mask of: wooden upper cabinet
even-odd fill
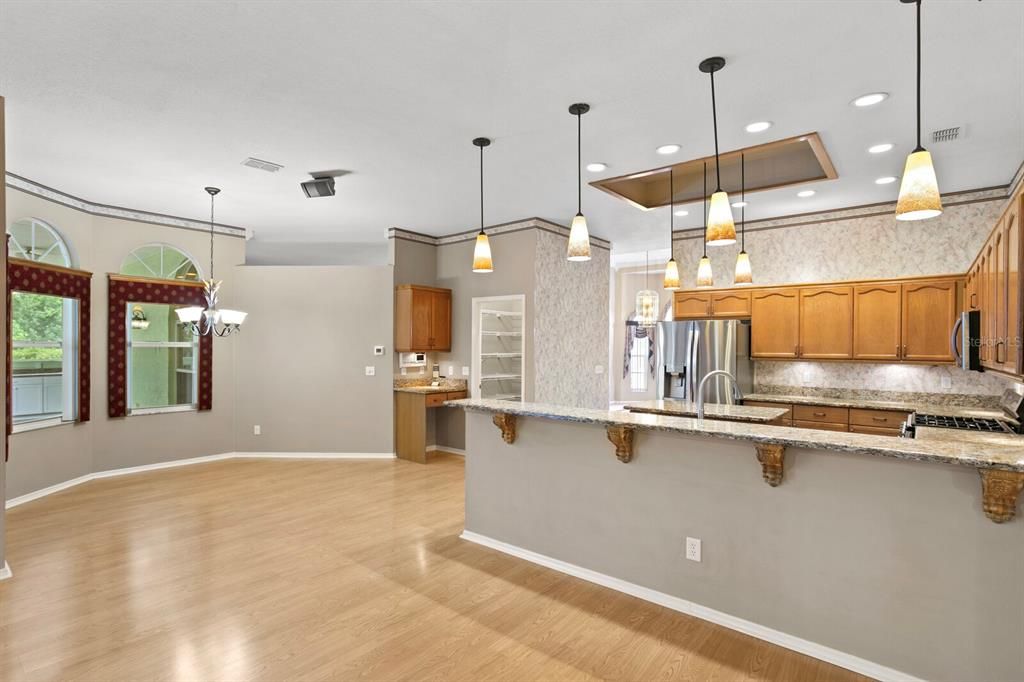
[[[895,361],[900,359],[902,347],[901,328],[901,284],[869,284],[854,286],[853,331],[853,358],[864,360]]]
[[[396,288],[395,315],[395,351],[403,352],[449,351],[451,347],[451,290],[411,285],[401,285]]]
[[[729,291],[727,292],[716,292],[711,295],[711,308],[713,317],[748,317],[751,313],[751,295],[749,291]]]
[[[1021,212],[1024,207],[1024,191],[1011,204],[1004,220],[1004,240],[1008,259],[1005,278],[1007,293],[1007,317],[1005,326],[1007,333],[1007,349],[1003,366],[1003,370],[1017,375],[1023,371],[1021,337],[1023,332],[1021,322],[1021,290],[1020,268],[1022,252],[1021,229],[1020,224],[1022,216]]]
[[[950,362],[954,360],[951,347],[950,336],[957,314],[957,280],[928,280],[903,284],[901,305],[902,331],[902,359],[907,361]]]
[[[711,294],[708,292],[690,292],[676,292],[674,295],[674,315],[675,319],[702,319],[711,317]]]
[[[799,289],[794,288],[759,289],[751,293],[751,356],[759,358],[798,358],[800,308]]]
[[[834,287],[804,288],[799,289],[799,357],[811,359],[848,359],[853,357],[853,289],[849,286]]]

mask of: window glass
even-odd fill
[[[638,336],[634,338],[630,356],[630,388],[632,392],[646,392],[648,385],[648,356],[650,349],[650,340],[646,334],[645,336]]]
[[[126,307],[129,363],[128,398],[131,411],[166,408],[194,407],[197,401],[196,384],[196,367],[198,359],[198,339],[180,325],[174,310],[183,306],[147,303],[128,303]]]
[[[12,420],[15,425],[43,421],[73,421],[77,416],[77,354],[78,306],[76,300],[52,296],[14,291],[11,300],[12,356]]]
[[[23,218],[13,222],[8,229],[10,252],[11,257],[43,263],[68,267],[72,265],[69,249],[64,241],[53,227],[42,221],[34,218]]]
[[[189,281],[198,281],[200,278],[198,265],[186,254],[172,246],[161,244],[150,244],[138,248],[131,252],[124,261],[121,268],[121,274],[142,277]]]

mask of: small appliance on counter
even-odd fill
[[[972,417],[958,417],[917,413],[909,415],[901,430],[902,437],[916,437],[917,427],[946,428],[981,433],[994,433],[1017,434],[1024,433],[1024,396],[1007,389],[1003,394],[1000,405],[1005,416],[1005,419]]]
[[[733,320],[695,320],[690,321],[664,321],[658,323],[659,369],[657,375],[657,398],[697,401],[696,391],[701,381],[710,371],[723,370],[735,377],[736,385],[743,394],[753,392],[753,363],[750,357],[750,322]],[[704,401],[709,404],[737,404],[732,386],[724,376],[714,376],[705,388]]]

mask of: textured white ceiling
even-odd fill
[[[747,216],[753,219],[894,199],[899,185],[876,186],[875,177],[900,174],[904,156],[914,145],[913,9],[894,0],[733,2],[32,2],[0,1],[0,93],[7,97],[8,170],[89,200],[201,219],[208,204],[203,185],[219,184],[218,221],[253,228],[259,241],[381,242],[392,225],[435,235],[473,228],[478,220],[476,135],[495,138],[487,153],[487,223],[494,224],[534,215],[566,224],[575,212],[575,120],[565,111],[570,102],[587,101],[593,109],[584,119],[584,162],[605,161],[607,177],[712,152],[708,80],[696,67],[701,58],[720,54],[730,62],[717,78],[721,147],[726,149],[819,130],[841,178],[816,184],[817,196],[798,200],[793,189],[751,195]],[[924,130],[963,124],[966,138],[932,148],[943,192],[1006,184],[1024,156],[1024,2],[957,0],[924,4]],[[584,189],[584,207],[593,231],[624,249],[667,245],[667,210],[641,212],[593,188]],[[334,198],[306,200],[297,186],[311,170],[344,169]],[[854,96],[877,89],[892,93],[885,103],[863,111],[849,105]],[[285,165],[274,175],[239,165],[249,155]],[[765,133],[747,134],[743,125],[766,118],[776,125]],[[874,157],[865,148],[885,140],[897,144],[893,152]],[[683,146],[673,158],[655,155],[655,146],[672,142]],[[677,227],[700,226],[699,205]]]

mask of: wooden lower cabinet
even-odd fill
[[[848,431],[848,425],[844,423],[832,423],[812,421],[793,420],[793,426],[799,428],[816,429],[821,430],[843,432]]]
[[[851,408],[849,411],[849,424],[865,427],[894,429],[900,430],[910,413],[906,411],[886,410]]]
[[[906,411],[840,407],[820,405],[793,405],[768,401],[746,401],[742,403],[747,406],[779,407],[788,408],[788,412],[770,424],[821,430],[891,436],[900,436],[902,426],[910,412]]]
[[[851,424],[849,427],[849,432],[854,433],[858,433],[870,435],[877,435],[897,437],[901,436],[901,429],[895,429],[875,427],[855,425]]]
[[[466,398],[468,395],[467,391],[455,391],[431,393],[416,393],[401,391],[394,391],[395,409],[395,451],[398,458],[423,464],[427,463],[427,429],[428,409],[440,407],[445,401]]]
[[[793,405],[792,412],[794,421],[822,422],[827,423],[840,423],[846,425],[849,421],[849,412],[848,408],[814,405]]]

